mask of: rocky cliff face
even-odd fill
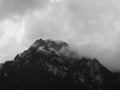
[[[17,55],[13,61],[8,61],[3,64],[0,65],[1,68],[0,73],[0,90],[24,90],[28,89],[32,90],[41,89],[78,89],[85,90],[83,89],[90,90],[116,90],[116,84],[114,76],[112,72],[111,72],[101,64],[96,59],[86,58],[79,58],[75,53],[70,50],[69,45],[65,42],[59,41],[45,40],[39,39],[28,49],[22,53]]]

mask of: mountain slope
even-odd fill
[[[17,55],[13,61],[7,61],[6,63],[2,64],[1,63],[0,78],[0,89],[4,89],[9,90],[9,89],[14,90],[39,89],[79,89],[77,88],[84,90],[84,89],[91,90],[116,90],[115,81],[115,79],[113,73],[106,68],[101,64],[100,64],[98,60],[94,59],[86,58],[79,58],[74,52],[70,50],[69,45],[65,42],[59,41],[45,40],[39,39],[28,49],[22,53]]]

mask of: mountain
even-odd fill
[[[96,59],[87,58],[83,57],[78,57],[78,56],[75,52],[71,51],[69,46],[68,43],[61,41],[45,40],[39,39],[34,42],[29,48],[22,53],[18,54],[12,61],[8,61],[0,65],[0,90],[38,90],[45,89],[43,90],[50,89],[61,90],[63,89],[67,90],[71,89],[90,90],[117,90],[116,81],[115,75],[105,67]]]

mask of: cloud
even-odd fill
[[[72,48],[76,49],[82,57],[82,55],[95,58],[94,57],[99,59],[103,64],[108,66],[111,70],[111,68],[117,69],[120,68],[120,67],[116,67],[116,64],[120,64],[119,59],[120,57],[118,56],[119,52],[118,47],[119,49],[119,42],[120,26],[119,28],[120,22],[120,10],[119,12],[120,6],[119,7],[120,2],[117,0],[103,0],[99,1],[93,0],[59,0],[61,1],[52,2],[43,12],[39,12],[39,11],[30,16],[30,17],[27,22],[27,26],[26,31],[30,31],[26,36],[27,40],[31,40],[32,41],[36,38],[45,37],[43,38],[59,39],[67,41],[72,44]]]
[[[25,50],[24,49],[29,47],[36,39],[41,38],[48,38],[67,41],[71,44],[72,49],[76,50],[80,55],[81,56],[86,56],[94,58],[98,58],[100,62],[101,62],[110,69],[120,69],[119,65],[120,61],[119,62],[120,56],[119,57],[120,52],[119,48],[120,42],[120,38],[119,40],[120,32],[120,1],[118,0],[64,0],[12,0],[1,0],[0,3],[0,21],[1,19],[0,28],[0,41],[1,39],[0,48],[0,52],[2,56],[3,57],[11,58],[10,56],[14,57],[12,56],[16,55],[19,51]],[[12,48],[7,51],[6,47],[14,48],[14,51],[11,56]],[[4,55],[2,55],[3,53],[2,52],[4,51]]]
[[[3,62],[7,60],[12,60],[15,56],[15,55],[24,49],[25,49],[24,45],[22,45],[22,40],[25,33],[24,30],[24,26],[22,22],[18,20],[19,21],[14,22],[10,19],[8,19],[4,20],[3,23],[2,21],[0,25],[1,25],[0,29],[1,33],[0,38],[0,62]]]
[[[34,11],[36,9],[40,9],[45,5],[47,5],[45,4],[49,1],[47,0],[28,0],[30,1],[26,0],[0,0],[0,17],[1,19],[7,17],[12,16],[17,14],[18,15],[24,14],[28,12]]]
[[[50,0],[0,0],[0,62],[3,62],[7,60],[12,60],[15,56],[17,54],[24,50],[28,47],[26,43],[24,45],[25,40],[23,40],[24,38],[25,33],[26,35],[25,31],[26,31],[25,29],[26,17],[33,12],[37,10],[42,10],[46,5],[49,1]]]

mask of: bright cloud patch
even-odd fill
[[[22,41],[25,33],[24,28],[24,24],[21,22],[23,21],[7,19],[2,22],[1,23],[0,32],[1,30],[2,34],[0,38],[0,57],[1,61],[0,62],[3,62],[5,60],[12,59],[15,55],[16,53],[20,52],[21,49],[23,49]]]

